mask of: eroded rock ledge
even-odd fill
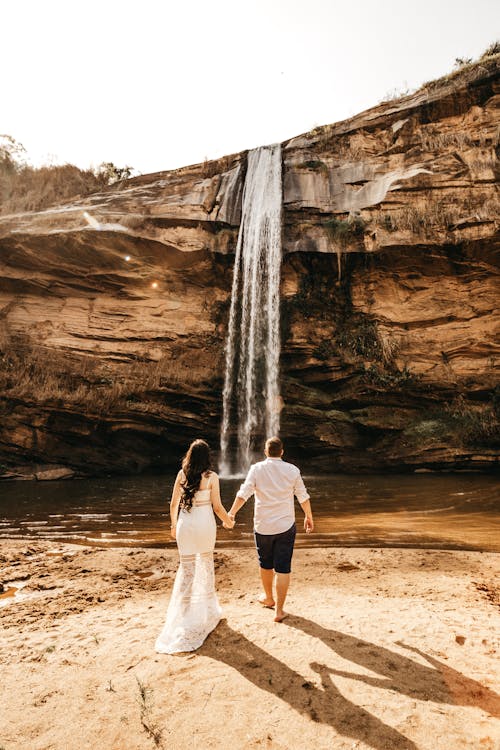
[[[291,458],[306,459],[329,470],[492,469],[498,466],[498,172],[499,84],[497,56],[463,76],[397,101],[385,103],[340,124],[322,127],[284,143],[284,254],[282,279],[282,432]],[[232,271],[246,165],[246,152],[212,162],[136,178],[98,194],[41,212],[0,216],[0,470],[4,476],[33,476],[54,470],[78,475],[142,470],[174,464],[190,438],[204,434],[216,446],[221,412],[222,362]]]

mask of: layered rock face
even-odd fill
[[[348,121],[315,130],[283,144],[284,218],[282,282],[282,432],[289,456],[329,470],[492,469],[498,466],[498,163],[497,159],[500,93],[497,55],[464,76],[442,82],[401,100],[385,103]],[[85,199],[37,213],[0,216],[0,470],[4,476],[54,476],[137,471],[176,463],[191,438],[205,435],[216,447],[220,423],[223,361],[234,253],[239,226],[247,153],[183,169],[138,177]]]

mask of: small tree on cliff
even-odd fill
[[[101,179],[107,186],[129,178],[132,174],[133,168],[127,165],[123,167],[118,167],[112,162],[102,162],[95,172],[96,176]]]
[[[12,136],[5,134],[0,134],[0,173],[7,173],[12,174],[25,165],[25,160],[26,150],[23,145],[15,140]]]

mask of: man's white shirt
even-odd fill
[[[256,533],[268,535],[281,533],[288,530],[293,524],[295,520],[294,495],[301,504],[310,498],[306,489],[299,469],[292,464],[285,462],[280,458],[269,457],[251,466],[246,478],[236,495],[246,500],[253,494],[255,498],[254,511],[254,526]]]

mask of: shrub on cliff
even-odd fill
[[[497,40],[491,44],[482,54],[479,58],[479,60],[484,60],[495,55],[500,54],[500,41]]]
[[[344,220],[334,217],[326,221],[324,224],[329,235],[334,242],[338,242],[340,245],[345,246],[354,238],[362,237],[366,226],[366,222],[359,214],[355,213]]]
[[[450,73],[439,78],[425,83],[419,89],[433,89],[443,84],[452,83],[461,83],[465,81],[473,80],[479,76],[484,72],[484,64],[490,61],[500,53],[500,41],[495,41],[481,54],[477,60],[470,58],[463,58],[459,57],[455,58],[454,69]]]

